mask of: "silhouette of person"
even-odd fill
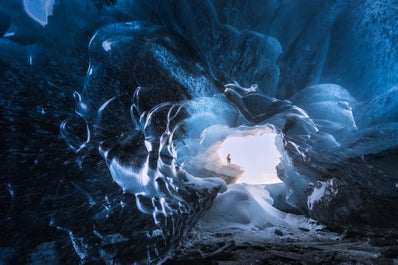
[[[231,156],[229,153],[226,158],[228,164],[232,163],[231,162]]]

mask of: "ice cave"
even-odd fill
[[[0,4],[1,164],[0,201],[0,264],[383,264],[398,264],[398,19],[398,2],[393,0],[77,0],[1,0]]]

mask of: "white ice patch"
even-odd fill
[[[48,16],[51,16],[53,13],[53,7],[55,3],[55,0],[23,0],[23,3],[25,11],[31,18],[43,26],[47,25],[48,21]]]
[[[226,192],[218,196],[208,213],[203,217],[202,222],[213,231],[217,231],[227,229],[238,229],[254,231],[262,230],[283,224],[286,226],[288,225],[284,220],[285,214],[272,206],[272,199],[269,195],[268,191],[261,185],[252,185],[230,184]]]
[[[111,40],[106,40],[102,42],[102,46],[105,51],[108,52],[112,49],[112,47],[113,41]]]
[[[142,175],[144,175],[145,172],[140,171],[136,172],[131,168],[122,165],[117,159],[113,159],[109,166],[110,171],[114,181],[125,191],[130,192],[134,194],[144,192],[145,188],[143,187],[148,183],[144,183]]]
[[[316,202],[319,201],[324,197],[327,185],[327,184],[328,183],[319,181],[317,182],[316,182],[313,188],[313,192],[311,194],[308,198],[307,203],[309,210],[312,210],[313,207]]]
[[[197,227],[201,234],[212,233],[230,233],[234,235],[234,239],[238,242],[247,242],[252,240],[267,240],[290,239],[310,239],[327,237],[331,239],[332,234],[328,233],[324,234],[321,232],[325,227],[317,222],[302,215],[297,215],[283,212],[272,206],[273,200],[263,185],[229,184],[226,192],[219,194],[209,211],[200,220]]]

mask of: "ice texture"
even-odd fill
[[[268,227],[289,225],[287,218],[296,220],[309,217],[331,227],[398,227],[398,172],[397,10],[394,1],[176,1],[137,0],[3,1],[0,3],[0,85],[3,178],[0,186],[3,263],[17,264],[32,262],[97,264],[138,264],[164,263],[203,215],[206,221],[213,217],[219,221],[209,227],[266,230]],[[285,183],[277,202],[272,202],[265,188],[232,184],[243,173],[239,165],[225,165],[217,151],[228,137],[277,133],[276,145],[282,157],[276,169],[278,176]],[[296,219],[273,207],[304,216]]]
[[[45,26],[48,22],[48,16],[51,16],[53,10],[54,0],[36,0],[30,1],[24,0],[23,2],[26,13],[33,19],[43,26]]]

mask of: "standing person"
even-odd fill
[[[228,152],[228,154],[226,158],[228,164],[231,164],[231,156]]]

